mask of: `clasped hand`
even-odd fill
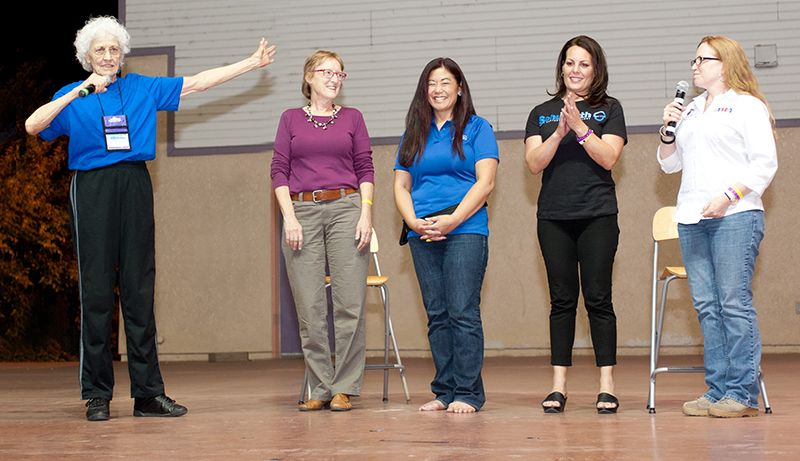
[[[581,118],[580,112],[575,106],[577,98],[576,94],[572,92],[568,92],[567,96],[564,100],[564,106],[561,111],[558,127],[555,134],[561,138],[563,138],[570,130],[576,133],[576,136],[583,136],[590,130]]]
[[[446,239],[446,235],[458,226],[457,220],[451,215],[440,215],[421,219],[421,221],[417,231],[420,235],[420,239],[427,241],[441,241]]]

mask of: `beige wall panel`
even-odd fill
[[[162,359],[207,359],[210,353],[244,352],[255,358],[271,354],[270,202],[272,193],[269,177],[270,152],[244,155],[173,157],[166,156],[166,117],[159,117],[158,159],[149,163],[155,189],[157,266],[156,309]],[[536,205],[541,178],[526,171],[522,139],[499,141],[501,160],[495,189],[489,200],[490,254],[482,300],[487,355],[540,355],[549,353],[548,313],[549,303],[545,273],[536,237]],[[614,302],[618,317],[620,354],[647,354],[649,343],[652,242],[650,231],[652,215],[659,207],[674,204],[681,176],[662,174],[654,157],[658,141],[657,134],[632,135],[613,173],[618,187],[621,235],[614,276]],[[800,209],[796,204],[797,188],[794,180],[800,173],[800,160],[795,153],[800,142],[800,128],[779,129],[779,172],[764,198],[767,211],[767,232],[757,264],[754,289],[765,351],[799,351],[800,316],[795,313],[800,275],[799,245],[796,238]],[[392,187],[396,145],[373,147],[376,178],[374,224],[381,243],[380,259],[383,271],[388,276],[395,332],[402,351],[408,356],[428,356],[425,315],[408,247],[397,246],[401,221],[394,207]],[[699,353],[702,340],[686,283],[676,282],[671,289],[663,343],[665,353]],[[368,290],[367,345],[371,356],[379,355],[383,344],[383,319],[379,291]],[[162,74],[167,65],[165,56],[130,58],[126,70],[151,75]],[[584,310],[579,315],[575,346],[578,354],[591,353],[587,319]],[[681,256],[676,242],[662,245],[662,262],[678,264]]]
[[[209,353],[243,352],[261,356],[271,353],[272,329],[271,320],[270,213],[271,187],[269,176],[271,153],[213,156],[169,157],[166,152],[166,113],[159,113],[157,159],[148,163],[154,187],[156,234],[156,282],[155,299],[160,357],[167,360],[207,360]],[[125,71],[149,75],[166,75],[166,56],[127,57]],[[120,343],[121,354],[125,354],[124,339]]]
[[[496,187],[489,200],[490,253],[482,300],[482,309],[487,355],[549,355],[549,299],[545,272],[536,236],[536,204],[542,177],[530,175],[524,164],[523,140],[504,140],[499,142],[501,159]],[[621,233],[614,274],[614,303],[618,318],[619,355],[649,354],[652,257],[653,246],[651,232],[652,216],[658,208],[674,204],[680,184],[680,174],[665,175],[654,160],[659,137],[651,134],[631,135],[622,157],[614,169],[620,209],[619,220]],[[756,267],[754,290],[765,352],[797,352],[800,335],[800,316],[795,313],[795,304],[800,298],[797,281],[800,276],[799,245],[795,237],[800,212],[794,202],[792,180],[800,170],[800,161],[794,153],[800,140],[800,128],[779,129],[779,173],[765,195],[767,231]],[[397,146],[379,146],[375,148],[376,198],[375,226],[382,242],[381,252],[382,268],[389,275],[394,324],[400,348],[408,355],[427,354],[426,321],[409,250],[396,244],[401,222],[392,203],[392,167]],[[701,352],[702,338],[687,284],[677,281],[670,288],[663,340],[663,353],[692,354]],[[576,336],[576,354],[592,354],[587,315],[581,305]],[[676,241],[661,244],[661,264],[680,264],[680,250]],[[380,329],[380,318],[370,318],[369,335]],[[373,338],[368,347],[380,347],[380,338]]]

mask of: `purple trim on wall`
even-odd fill
[[[799,127],[800,125],[800,119],[783,119],[779,120],[776,120],[776,127],[780,128],[795,127]]]
[[[657,133],[661,125],[638,125],[636,126],[627,126],[626,128],[627,134],[653,134]],[[495,132],[496,139],[500,140],[511,139],[524,139],[524,131],[505,131],[503,132]],[[779,128],[796,127],[800,126],[800,119],[781,119],[776,121],[776,127]],[[375,145],[380,145],[376,143],[372,143]],[[399,137],[397,142],[399,143]]]

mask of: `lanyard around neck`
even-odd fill
[[[118,88],[120,101],[122,109],[122,115],[124,115],[124,105],[122,96],[121,91],[121,84],[120,79],[117,79]],[[101,111],[104,117],[106,115],[104,111],[103,105],[98,93],[95,93],[96,96],[101,108]]]

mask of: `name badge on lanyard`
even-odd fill
[[[110,116],[103,116],[103,123],[106,147],[107,152],[124,151],[132,151],[131,147],[127,116],[125,115],[114,115]]]

